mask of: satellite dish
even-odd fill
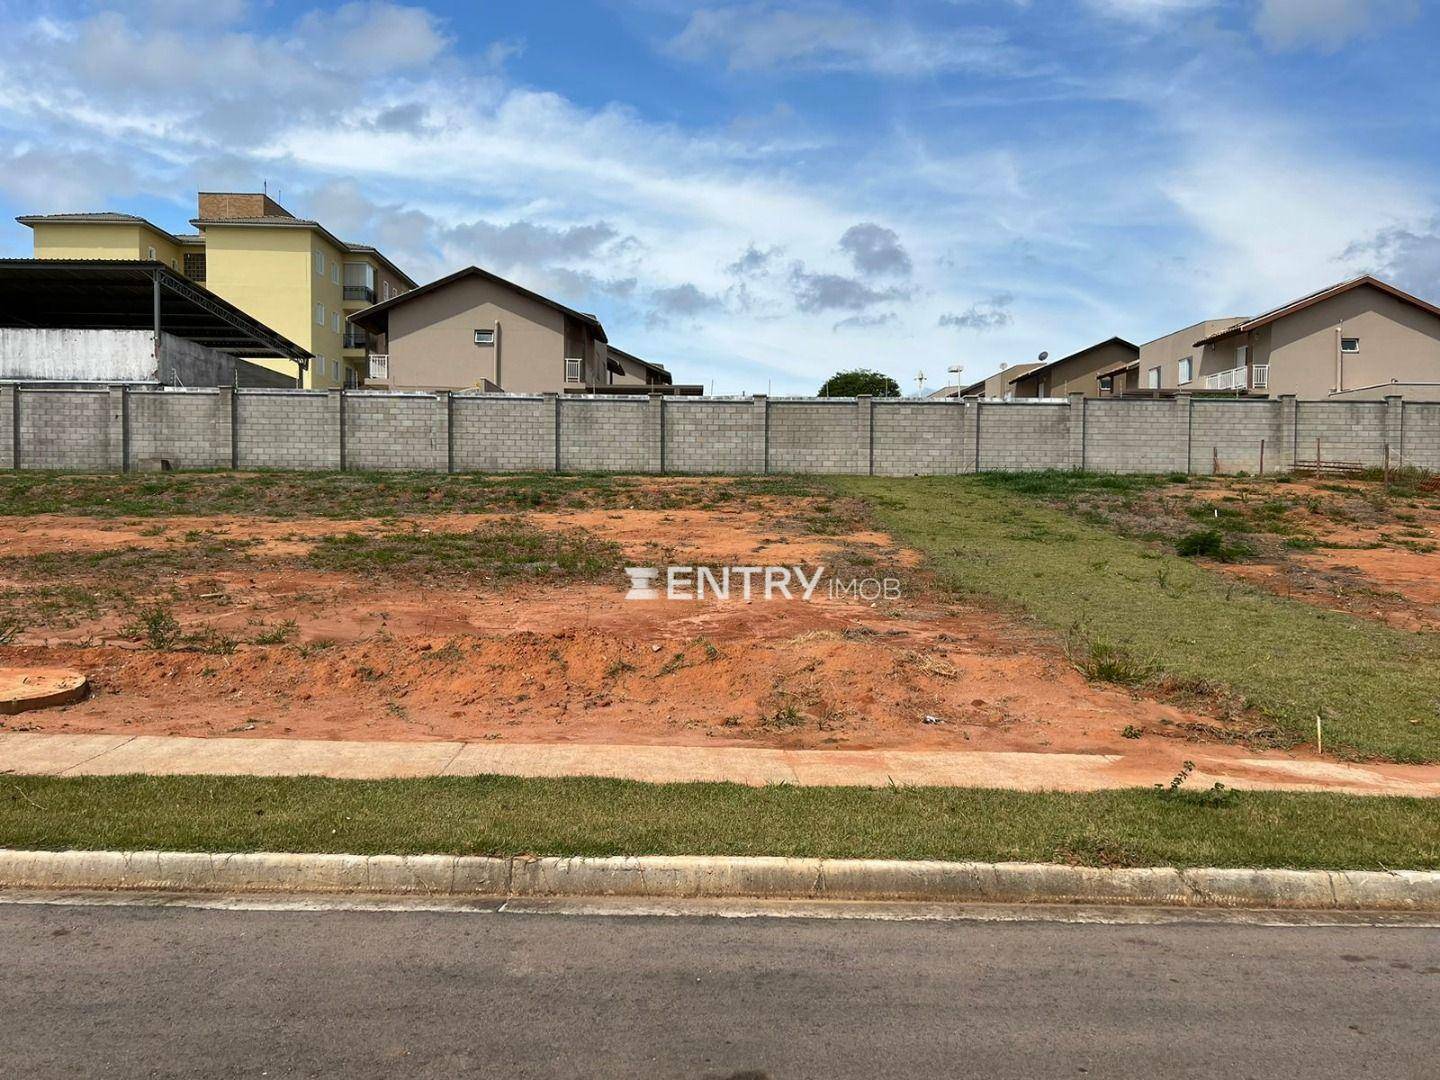
[[[1038,357],[1039,362],[1044,363],[1048,358],[1048,351],[1042,351]]]

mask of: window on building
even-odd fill
[[[1113,377],[1109,376],[1104,376],[1099,379],[1099,391],[1108,393],[1113,391]]]
[[[326,325],[326,312],[325,305],[318,301],[315,305],[315,320],[316,324],[322,327]]]
[[[1342,337],[1341,342],[1341,351],[1345,353],[1358,353],[1360,350],[1360,339],[1353,337],[1348,338]]]
[[[332,331],[337,334],[341,332],[341,319],[339,311],[332,313]]]
[[[1184,385],[1190,383],[1193,378],[1193,358],[1188,356],[1179,360],[1178,365],[1178,385]]]
[[[324,380],[327,372],[326,358],[322,355],[317,354],[312,361],[312,385],[317,385]]]
[[[476,345],[487,346],[493,346],[495,339],[495,332],[493,328],[491,329],[475,329],[474,334],[474,341]]]
[[[1157,366],[1149,369],[1147,379],[1147,386],[1152,389],[1157,389],[1161,387],[1161,368]]]
[[[332,283],[339,285],[341,282],[341,267],[339,262],[332,260],[331,265],[331,275]]]
[[[566,358],[565,363],[565,378],[567,382],[581,382],[582,359],[577,358]]]
[[[383,299],[387,300],[392,296],[390,283],[387,279],[382,282],[382,293]]]
[[[1248,362],[1248,346],[1240,346],[1236,348],[1235,359],[1235,366],[1237,368],[1246,366]]]
[[[325,272],[325,258],[323,252],[317,250],[313,252],[314,267],[316,274],[323,276]]]
[[[333,378],[337,382],[341,380],[341,371],[342,365],[339,359],[332,361]]]
[[[147,250],[148,250],[148,259],[151,261],[156,261],[156,250],[153,246],[149,246]]]
[[[197,253],[185,253],[184,258],[184,274],[192,280],[203,284],[206,279],[206,255],[202,252]]]

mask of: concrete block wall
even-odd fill
[[[128,423],[128,459],[132,467],[148,460],[163,459],[173,468],[187,469],[231,467],[231,392],[217,390],[179,391],[131,391],[127,397]]]
[[[869,446],[860,442],[861,426],[858,403],[852,399],[815,399],[811,400],[771,400],[769,404],[768,427],[768,472],[859,474],[869,472]]]
[[[1266,473],[1283,471],[1286,467],[1286,431],[1281,403],[1276,400],[1239,400],[1227,401],[1194,399],[1191,405],[1190,472],[1207,475],[1217,470],[1222,474],[1246,473],[1257,474],[1261,467],[1261,440],[1264,440],[1264,465]]]
[[[538,396],[532,397],[457,394],[452,399],[451,421],[454,469],[459,472],[547,471],[555,468],[554,400]]]
[[[570,471],[758,473],[946,474],[979,470],[1088,469],[1102,471],[1209,473],[1217,453],[1221,473],[1258,472],[1260,439],[1266,442],[1266,471],[1282,471],[1313,455],[1318,432],[1325,460],[1380,464],[1388,441],[1393,463],[1440,470],[1440,402],[1313,402],[1203,399],[982,403],[850,399],[806,400],[574,397],[276,390],[161,391],[150,387],[62,388],[0,385],[0,468],[20,467],[119,471],[161,457],[177,468],[399,469],[425,471]]]
[[[339,409],[339,396],[322,391],[288,391],[242,390],[235,393],[235,460],[237,469],[309,469],[332,470],[340,468],[341,440]]]
[[[439,395],[357,392],[342,394],[344,415],[344,468],[357,470],[418,471],[444,472],[448,469],[449,439],[445,398]]]
[[[1329,401],[1303,401],[1297,403],[1296,442],[1295,454],[1298,460],[1313,460],[1318,437],[1322,460],[1329,462],[1355,462],[1369,466],[1383,465],[1387,405],[1382,401],[1333,402]]]
[[[666,471],[680,473],[762,473],[765,468],[765,437],[763,412],[756,424],[757,406],[751,400],[739,401],[674,398],[664,402],[664,454]]]
[[[1190,409],[1188,397],[1164,400],[1088,400],[1083,403],[1084,447],[1083,468],[1099,472],[1146,473],[1186,472],[1189,467]]]
[[[109,393],[105,390],[61,390],[23,388],[17,391],[20,397],[19,407],[18,449],[21,468],[103,471],[109,466]],[[16,447],[15,440],[7,440],[12,458]]]
[[[974,403],[966,404],[977,413],[977,445],[973,443],[967,448],[976,464],[975,471],[1023,471],[1070,468],[1070,405],[1054,403]]]
[[[876,400],[874,404],[872,424],[873,472],[877,475],[938,475],[958,473],[969,469],[965,453],[965,406],[953,401],[916,402]]]
[[[16,428],[17,414],[17,387],[10,385],[0,385],[0,469],[16,469],[15,453],[17,432]]]
[[[659,472],[661,450],[658,411],[647,398],[602,398],[565,395],[559,398],[559,468],[567,471]]]
[[[1393,464],[1432,469],[1440,469],[1440,403],[1407,403],[1403,405],[1402,421],[1402,449],[1398,460]]]

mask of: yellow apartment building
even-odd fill
[[[35,258],[155,260],[176,269],[314,354],[303,385],[319,389],[363,385],[370,352],[385,352],[385,344],[345,321],[348,314],[415,288],[416,283],[373,246],[343,242],[316,221],[295,217],[265,193],[200,192],[193,234],[173,234],[138,216],[114,212],[28,215],[16,219],[32,229]],[[254,362],[294,375],[290,361],[258,359]]]

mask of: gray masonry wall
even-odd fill
[[[1440,458],[1440,402],[1422,405],[1407,403],[1403,409],[1403,440],[1400,457],[1395,463],[1410,466],[1436,468]],[[0,421],[0,430],[4,422]]]
[[[287,391],[275,393],[257,390],[236,392],[235,401],[235,463],[240,469],[261,469],[265,468],[334,470],[340,468],[340,396],[323,391]]]
[[[730,399],[317,391],[220,388],[186,391],[118,386],[76,390],[0,383],[0,469],[132,470],[163,462],[172,468],[386,469],[440,472],[585,471],[700,473],[842,473],[888,475],[935,475],[977,471],[1059,469],[1130,472],[1256,473],[1263,438],[1267,473],[1313,459],[1317,434],[1324,461],[1381,465],[1388,445],[1393,463],[1440,471],[1440,402],[1297,402],[1292,398],[1258,400],[1182,397],[1166,400],[1071,400],[1031,403],[840,399]]]
[[[1085,441],[1084,468],[1099,472],[1167,473],[1188,471],[1190,431],[1189,402],[1187,398],[1154,401],[1090,400],[1083,403],[1083,421]]]
[[[1216,471],[1223,474],[1260,472],[1263,439],[1264,467],[1267,472],[1280,471],[1289,467],[1288,453],[1291,448],[1285,445],[1283,417],[1270,401],[1229,401],[1195,400],[1191,406],[1190,472],[1204,474]]]
[[[452,433],[454,470],[461,472],[547,471],[555,468],[555,398],[457,394],[452,397]]]
[[[764,407],[751,400],[737,401],[677,398],[666,401],[664,421],[664,462],[666,471],[680,473],[756,473],[764,471]]]
[[[126,394],[128,418],[128,457],[132,464],[165,462],[168,467],[178,469],[221,468],[231,466],[230,389],[187,391],[163,390],[137,390]]]
[[[103,471],[107,469],[109,450],[108,429],[109,393],[105,390],[74,390],[20,389],[19,438],[20,459],[27,467],[39,469],[77,469]]]
[[[768,438],[769,472],[858,474],[869,472],[869,439],[862,437],[860,407],[854,400],[836,399],[812,399],[808,400],[775,400],[769,403]]]
[[[1297,402],[1295,458],[1301,461],[1314,461],[1318,437],[1322,461],[1331,462],[1356,462],[1366,465],[1383,465],[1384,445],[1387,441],[1385,419],[1387,405],[1383,402],[1306,402]]]
[[[660,430],[648,399],[591,399],[568,396],[559,398],[560,468],[567,471],[660,472]]]
[[[433,394],[369,393],[343,394],[344,450],[344,468],[360,470],[386,470],[447,471],[449,442],[446,420],[445,396]]]
[[[964,451],[965,431],[963,409],[955,408],[949,401],[919,402],[876,400],[873,405],[871,439],[873,450],[873,472],[878,475],[938,475],[959,473],[973,467],[973,462],[967,463]]]
[[[978,440],[972,440],[967,449],[969,456],[966,471],[1019,471],[1070,468],[1070,438],[1071,406],[1046,403],[975,403],[978,426]]]

